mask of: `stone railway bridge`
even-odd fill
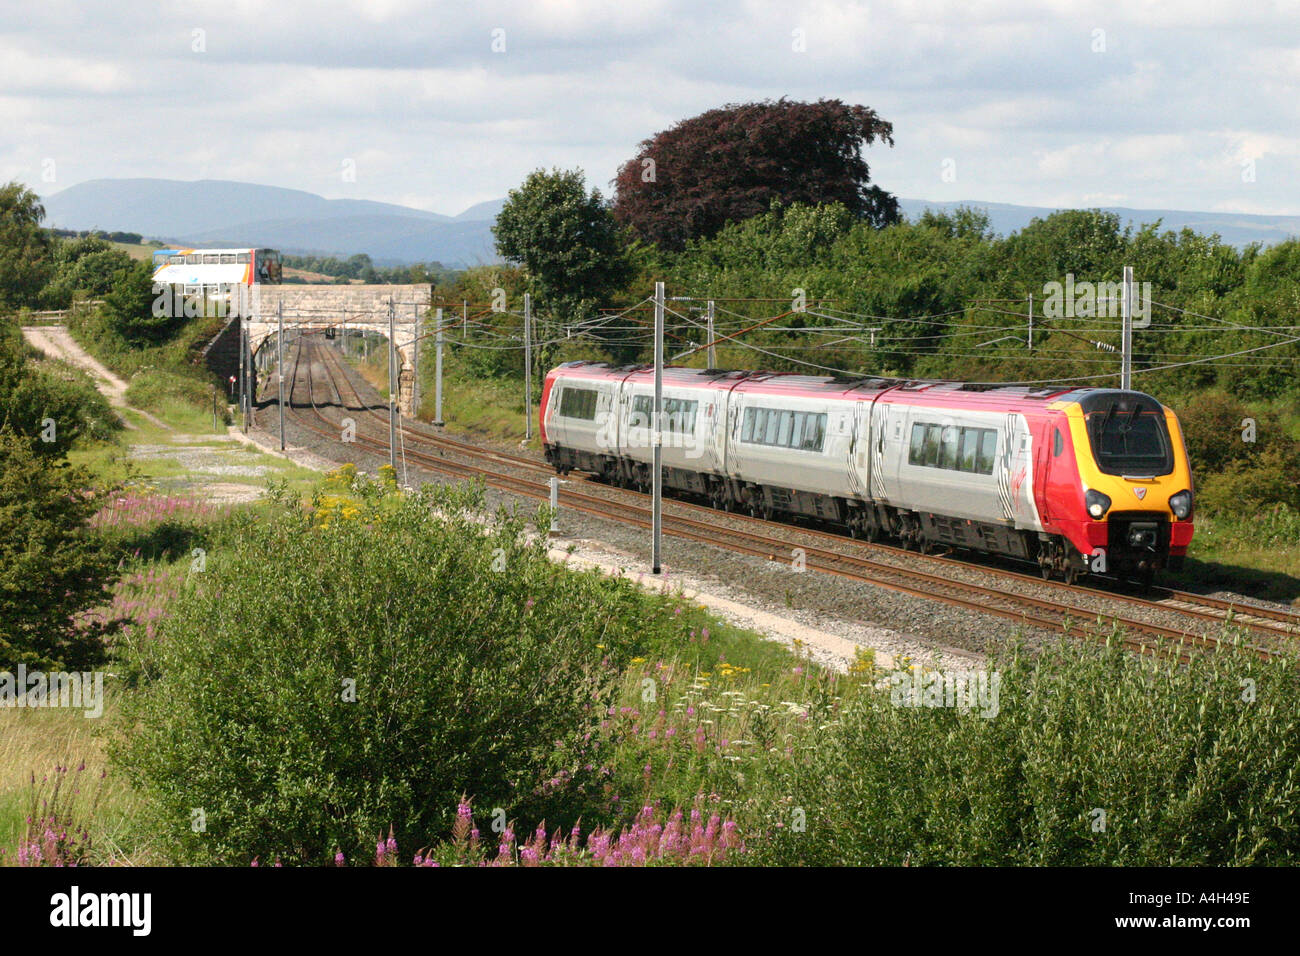
[[[209,344],[207,359],[210,367],[222,364],[221,375],[237,375],[252,386],[254,369],[274,366],[277,332],[282,314],[286,345],[301,335],[333,329],[336,333],[363,331],[389,338],[391,320],[399,367],[397,401],[404,415],[413,415],[416,397],[417,339],[428,330],[426,320],[432,297],[430,284],[386,285],[252,285],[231,310],[236,313],[221,334]],[[246,401],[252,402],[251,386]],[[233,351],[233,364],[227,353]]]

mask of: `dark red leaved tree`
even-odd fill
[[[711,236],[729,221],[740,221],[767,211],[775,198],[785,204],[837,202],[879,226],[898,220],[896,197],[870,184],[869,169],[860,152],[878,139],[892,146],[892,125],[864,106],[823,99],[812,103],[783,100],[723,106],[686,120],[642,142],[638,154],[621,166],[614,182],[616,194],[612,210],[619,222],[631,227],[639,237],[667,249],[681,249],[688,239]]]

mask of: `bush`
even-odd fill
[[[1016,651],[1001,660],[1000,711],[991,719],[951,708],[895,707],[887,689],[860,696],[791,761],[776,762],[754,805],[765,812],[767,838],[754,840],[755,862],[872,865],[1264,865],[1294,862],[1300,853],[1300,784],[1293,771],[1300,759],[1300,704],[1293,659],[1263,662],[1243,647],[1198,657],[1186,666],[1134,655],[1115,644],[1105,647],[1062,640],[1034,660]],[[796,807],[806,815],[806,831],[794,826]]]
[[[90,491],[91,477],[87,471],[35,454],[27,438],[0,426],[0,670],[10,670],[19,663],[45,670],[83,669],[102,660],[109,626],[80,619],[83,613],[103,601],[114,570],[114,560],[88,525],[104,496]]]
[[[1300,510],[1300,444],[1284,438],[1291,448],[1285,447],[1279,442],[1264,450],[1252,459],[1235,461],[1221,471],[1207,475],[1197,489],[1199,507],[1207,514],[1253,516],[1280,507]]]
[[[81,373],[60,365],[35,366],[28,361],[29,354],[36,354],[26,346],[17,327],[7,320],[0,323],[0,425],[7,425],[28,440],[31,448],[36,454],[62,456],[82,434],[105,437],[120,427],[120,422],[104,398]],[[46,428],[46,419],[53,421],[53,430]]]
[[[1281,504],[1300,510],[1300,483],[1295,478],[1300,472],[1300,442],[1292,438],[1275,415],[1255,412],[1234,396],[1220,390],[1209,390],[1195,397],[1178,410],[1197,487],[1197,508],[1205,514],[1249,516]],[[1247,431],[1244,422],[1254,422],[1253,429]]]
[[[266,517],[243,523],[210,551],[160,628],[157,642],[136,644],[130,658],[142,684],[115,755],[158,809],[160,826],[180,860],[245,864],[253,857],[325,864],[341,849],[350,859],[366,853],[381,829],[409,847],[448,830],[462,793],[509,816],[566,825],[590,806],[599,789],[599,720],[616,690],[617,669],[637,649],[666,638],[672,615],[652,616],[655,601],[624,582],[563,570],[545,558],[543,542],[525,542],[519,517],[503,514],[484,527],[481,491],[437,489],[406,497],[343,471],[309,514],[280,495]],[[191,830],[191,809],[203,808],[207,832]],[[565,787],[542,787],[564,770]]]

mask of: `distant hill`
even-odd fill
[[[327,199],[305,191],[219,180],[101,179],[82,183],[46,197],[47,225],[68,229],[126,230],[178,245],[268,246],[287,253],[347,256],[364,251],[380,266],[438,261],[451,268],[497,261],[490,228],[506,199],[480,202],[455,217],[389,203],[347,199]],[[1162,228],[1220,234],[1224,241],[1239,246],[1258,241],[1269,245],[1300,234],[1300,217],[1168,210],[1148,210],[1117,207],[1106,210],[1120,215],[1122,223],[1135,225],[1162,220]],[[952,202],[900,199],[901,210],[912,219],[927,209],[951,210],[964,205],[986,210],[995,232],[1004,235],[1021,229],[1033,219],[1048,216],[1056,209],[971,200]]]
[[[1216,212],[1205,212],[1117,207],[1104,207],[1104,211],[1118,215],[1122,225],[1139,226],[1159,220],[1161,231],[1188,228],[1203,234],[1217,233],[1229,245],[1244,246],[1252,242],[1272,244],[1300,235],[1300,216],[1279,216]],[[963,206],[982,209],[989,215],[991,227],[998,234],[1005,235],[1022,229],[1035,218],[1044,218],[1059,210],[1053,207],[1037,207],[969,200],[940,202],[912,199],[899,199],[900,209],[909,219],[916,219],[927,208],[939,211],[951,211]]]
[[[490,229],[503,199],[479,204],[456,217],[388,203],[348,199],[327,199],[301,190],[217,180],[187,182],[158,179],[103,179],[87,181],[44,198],[47,225],[60,228],[117,230],[125,228],[172,244],[197,245],[268,246],[288,253],[345,256],[367,252],[379,266],[437,261],[452,267],[496,261]]]

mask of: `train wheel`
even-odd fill
[[[1077,568],[1072,565],[1068,565],[1064,572],[1063,579],[1067,585],[1072,585],[1076,583],[1079,573]]]

